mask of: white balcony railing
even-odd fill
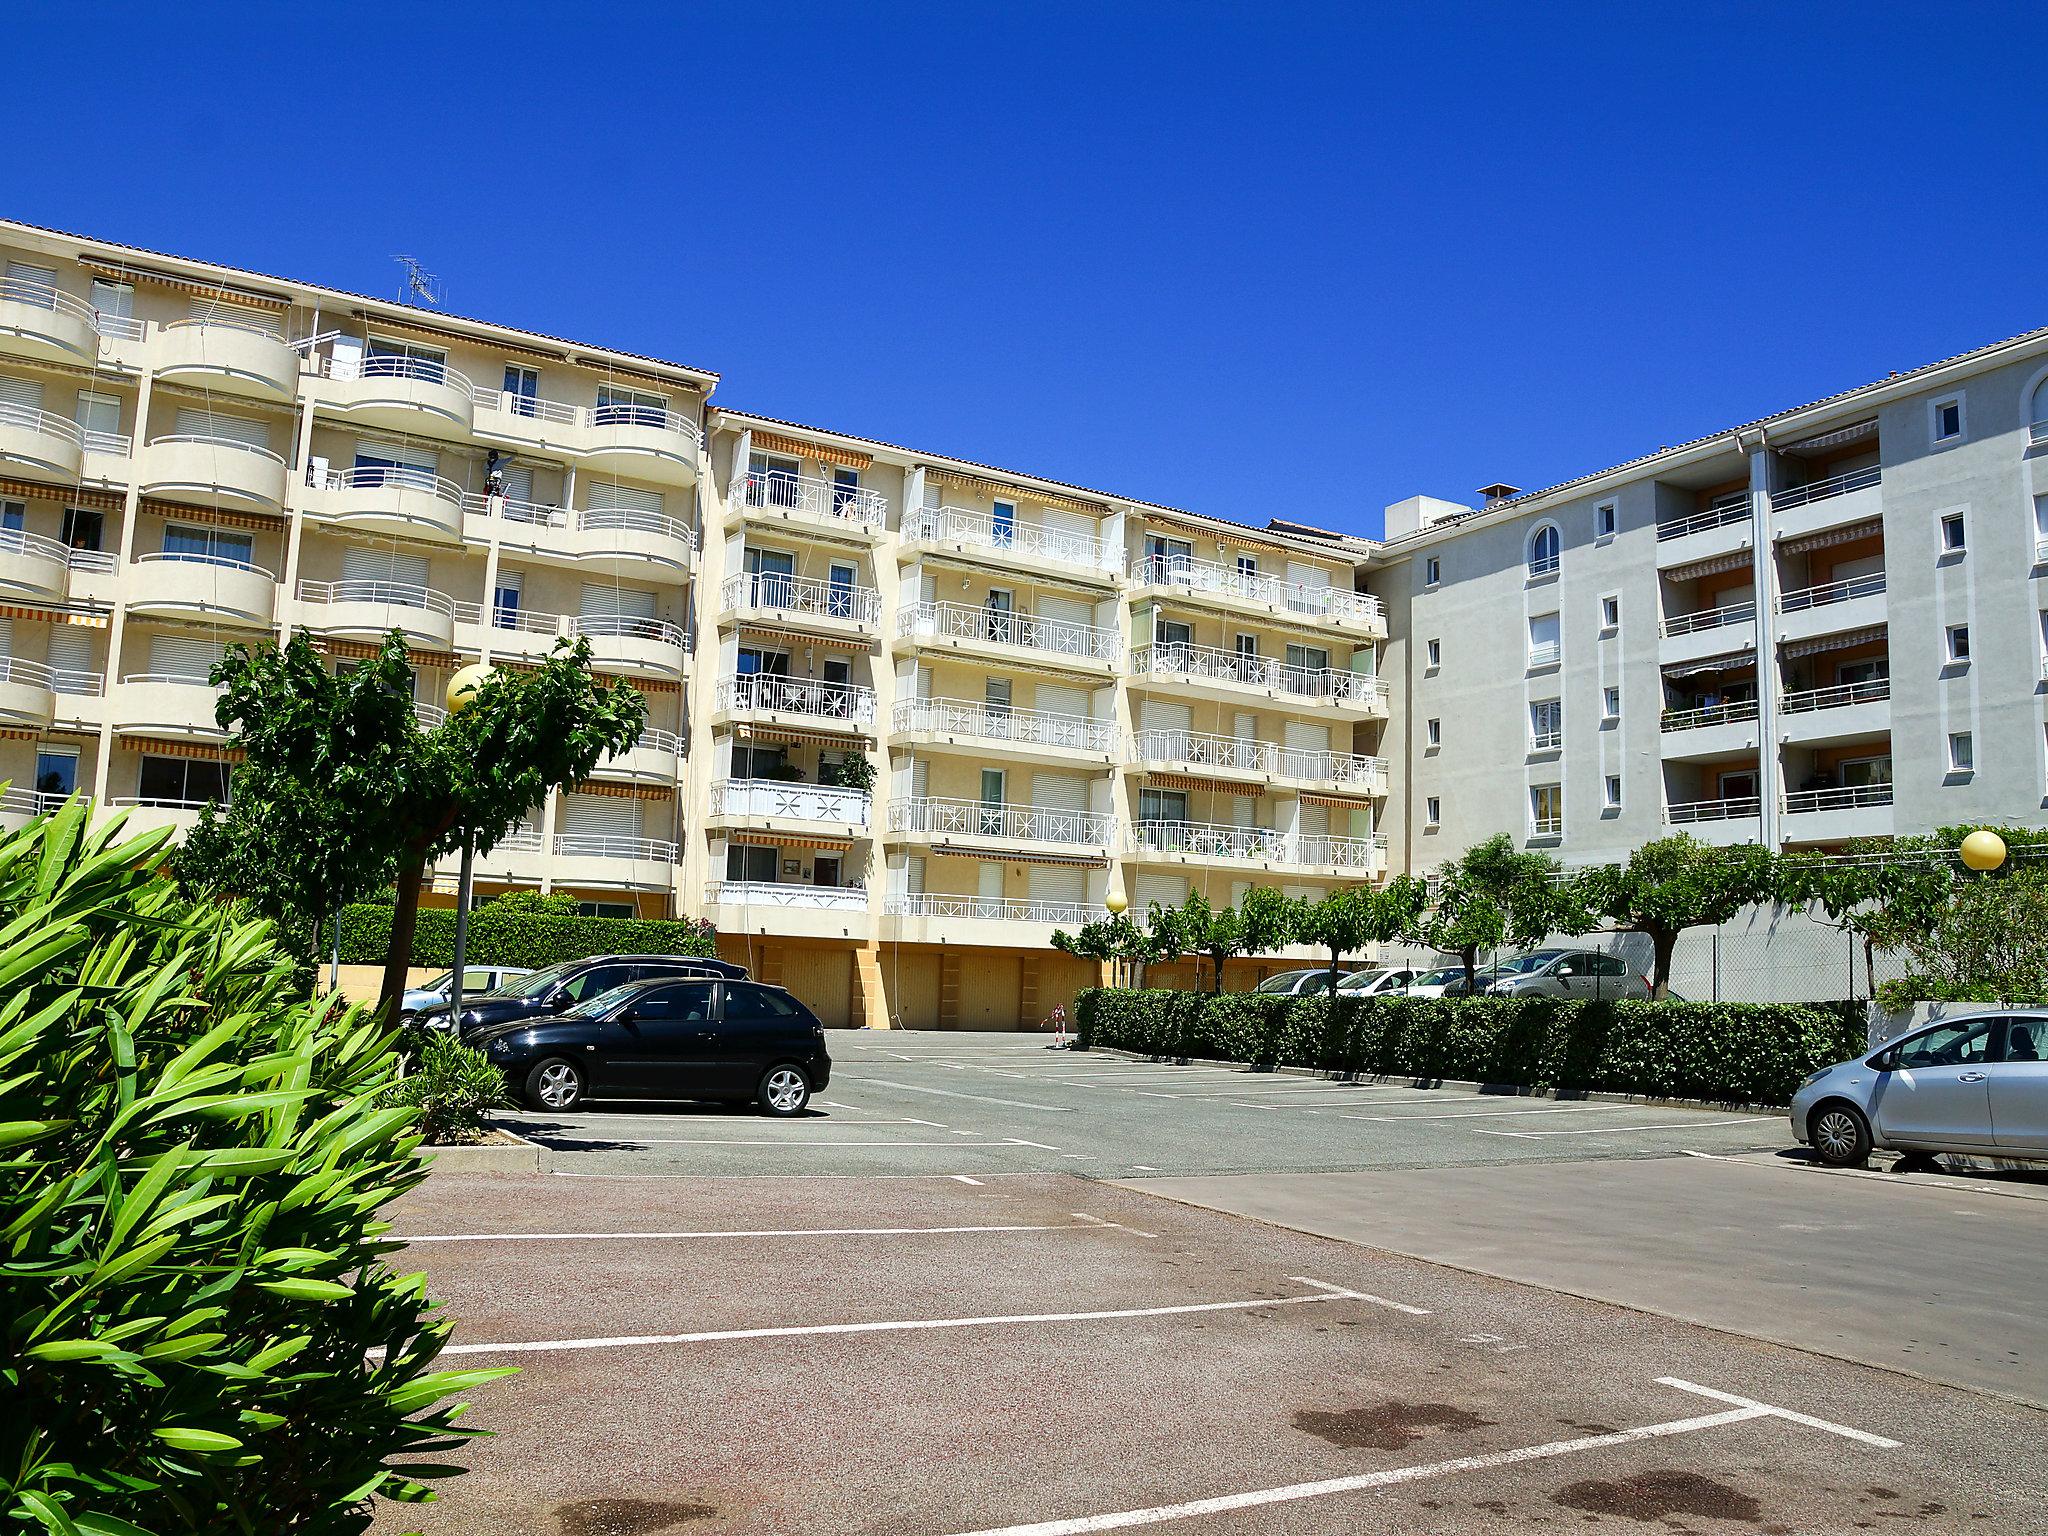
[[[666,644],[688,653],[692,648],[692,640],[688,633],[672,622],[662,619],[621,614],[579,614],[567,617],[566,632],[571,637],[589,637],[595,639],[619,638],[643,640]]]
[[[681,541],[694,551],[698,546],[696,533],[685,521],[672,516],[642,509],[593,506],[576,513],[576,526],[581,533],[591,533],[623,531],[649,534]]]
[[[1890,696],[1889,677],[1788,693],[1783,696],[1781,707],[1786,714],[1803,713],[1842,707],[1862,703],[1886,701]]]
[[[1206,766],[1316,782],[1328,782],[1384,790],[1388,765],[1384,758],[1328,750],[1288,748],[1272,742],[1176,730],[1141,730],[1134,739],[1135,758],[1139,763]]]
[[[1563,733],[1561,729],[1531,730],[1528,748],[1529,752],[1544,752],[1561,750],[1563,743]]]
[[[243,573],[271,582],[276,580],[275,573],[251,562],[234,557],[195,551],[158,551],[137,554],[132,557],[133,563],[140,565],[155,563],[196,564]]]
[[[711,882],[707,889],[707,901],[713,904],[740,906],[761,906],[805,910],[864,911],[867,907],[867,894],[864,888],[856,886],[826,886],[776,882],[727,880]]]
[[[1114,817],[1107,813],[940,798],[925,797],[892,800],[888,825],[890,832],[1006,839],[1106,849],[1114,833]]]
[[[1528,648],[1526,665],[1530,668],[1534,668],[1557,665],[1561,658],[1561,643],[1557,641],[1532,642]]]
[[[266,446],[231,437],[205,433],[170,433],[151,438],[148,445],[179,444],[195,445],[245,454],[281,466],[286,462],[282,455]],[[107,438],[114,446],[105,450],[125,454],[128,450],[129,440],[125,435],[87,433],[88,448],[95,446],[90,440],[95,437]]]
[[[1119,642],[1116,630],[970,604],[945,601],[907,605],[899,612],[898,633],[903,636],[935,636],[982,641],[1055,655],[1101,661],[1114,660]]]
[[[2034,548],[2034,563],[2037,567],[2043,565],[2048,565],[2048,537],[2041,537],[2036,540]]]
[[[1760,816],[1761,800],[1756,796],[1733,796],[1671,804],[1666,807],[1665,820],[1672,825],[1749,818]]]
[[[300,579],[297,595],[301,601],[322,604],[374,604],[418,609],[453,618],[457,605],[450,596],[437,590],[419,585],[372,580],[345,580],[329,582]]]
[[[1666,733],[1755,720],[1758,716],[1758,702],[1755,698],[1683,709],[1666,709],[1661,718],[1661,729]]]
[[[102,454],[118,457],[127,457],[131,452],[132,440],[129,434],[82,428],[81,439],[83,448],[89,453]],[[165,441],[173,439],[157,439],[157,441]]]
[[[64,794],[11,787],[0,792],[0,812],[31,816],[51,813],[61,808],[70,796]]]
[[[736,572],[725,579],[722,591],[723,608],[730,610],[746,608],[821,617],[869,625],[879,622],[880,601],[877,589],[810,577],[771,572]]]
[[[111,574],[116,567],[116,555],[110,551],[79,549],[68,550],[66,562],[72,571],[96,574]]]
[[[1770,501],[1775,509],[1788,509],[1879,485],[1881,481],[1881,467],[1870,466],[1808,484],[1773,493]]]
[[[1886,572],[1879,571],[1852,578],[1807,587],[1782,594],[1777,605],[1781,613],[1800,611],[1886,593]]]
[[[876,693],[870,687],[806,678],[795,678],[769,673],[750,673],[718,680],[715,703],[720,710],[759,710],[861,724],[873,721],[876,710]]]
[[[143,330],[141,321],[100,311],[86,302],[47,283],[28,278],[0,276],[0,299],[69,316],[86,323],[102,336],[119,339],[140,339]]]
[[[1279,829],[1167,819],[1138,821],[1132,828],[1132,845],[1135,851],[1183,854],[1206,858],[1259,860],[1291,863],[1300,861],[1290,857],[1290,838]]]
[[[696,439],[698,435],[695,420],[680,411],[631,401],[581,406],[516,392],[473,388],[471,393],[476,407],[508,416],[562,425],[598,428],[624,426],[649,427]]]
[[[1385,684],[1376,677],[1330,668],[1300,668],[1274,658],[1179,643],[1156,643],[1133,651],[1132,670],[1141,675],[1210,680],[1275,690],[1306,699],[1364,703],[1384,708],[1387,696]]]
[[[353,357],[338,357],[330,354],[321,360],[320,372],[325,377],[341,381],[382,378],[397,378],[445,385],[461,393],[474,397],[474,388],[467,376],[441,359],[410,355],[366,354]]]
[[[2030,445],[2039,445],[2048,444],[2048,419],[2041,419],[2031,422],[2029,432]]]
[[[1142,585],[1232,596],[1275,606],[1305,616],[1356,622],[1374,622],[1384,615],[1377,597],[1333,586],[1308,584],[1267,573],[1180,556],[1154,555],[1140,558],[1132,565],[1131,578]]]
[[[1364,838],[1326,835],[1305,835],[1294,838],[1295,862],[1306,867],[1333,867],[1341,869],[1369,871],[1383,867],[1390,846],[1386,834],[1374,834]]]
[[[76,421],[52,412],[7,402],[0,402],[0,426],[24,429],[60,439],[80,448],[84,446],[85,432]]]
[[[480,408],[513,417],[559,425],[578,425],[584,418],[584,408],[561,402],[511,391],[494,390],[477,387],[472,392],[475,405]]]
[[[1099,909],[1083,903],[926,893],[895,894],[884,899],[884,915],[895,917],[953,919],[1071,926],[1084,924],[1099,915]]]
[[[869,819],[871,799],[867,791],[835,786],[760,779],[714,780],[710,794],[710,814],[833,823],[865,828]]]
[[[744,507],[796,512],[837,520],[876,532],[886,524],[888,500],[878,491],[812,478],[772,471],[746,473],[735,488],[736,496]]]
[[[1662,520],[1657,525],[1657,539],[1662,541],[1712,529],[1732,523],[1750,520],[1752,510],[1750,494],[1745,491],[1732,493],[1715,499],[1706,509],[1684,517]]]
[[[466,496],[459,484],[428,470],[399,466],[363,466],[343,469],[329,469],[324,486],[329,491],[390,489],[433,496],[457,510],[466,507]]]
[[[145,672],[121,675],[120,681],[125,685],[172,685],[206,689],[215,688],[207,674],[188,672]]]
[[[1114,570],[1113,554],[1103,540],[1078,531],[1018,523],[1012,518],[999,519],[990,514],[949,506],[919,508],[906,513],[901,534],[904,539],[961,544],[1104,570]]]
[[[1885,783],[1806,790],[1788,791],[1783,798],[1784,809],[1789,815],[1855,808],[1891,806],[1894,802],[1893,784]]]
[[[590,857],[674,864],[679,846],[675,842],[653,839],[592,834],[567,833],[556,835],[553,841],[553,852],[559,856]]]
[[[1116,736],[1112,724],[1076,715],[989,705],[985,702],[943,697],[902,700],[894,708],[893,722],[896,732],[929,732],[996,742],[1018,743],[1104,754],[1113,752]]]
[[[1710,629],[1749,622],[1756,617],[1754,602],[1739,602],[1672,616],[1662,620],[1662,632],[1665,637],[1675,637]]]
[[[1532,816],[1529,834],[1532,838],[1548,838],[1561,837],[1563,830],[1562,816]]]
[[[56,539],[18,529],[0,529],[0,554],[12,554],[49,561],[59,564],[69,564],[72,551]],[[4,424],[4,417],[0,417],[0,424]]]

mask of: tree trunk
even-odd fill
[[[1473,995],[1476,990],[1476,965],[1477,945],[1460,951],[1467,991],[1466,995]]]
[[[426,869],[426,845],[419,843],[405,852],[396,885],[396,898],[386,962],[377,1010],[385,1024],[395,1022],[404,991],[415,932],[421,885]]]
[[[1652,998],[1658,1000],[1668,1000],[1670,975],[1677,934],[1676,930],[1653,930],[1651,934],[1653,949]]]
[[[1223,977],[1225,961],[1225,954],[1219,952],[1211,955],[1213,968],[1211,996],[1220,996],[1223,989]]]

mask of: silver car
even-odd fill
[[[1318,995],[1329,990],[1334,973],[1325,967],[1316,967],[1278,973],[1262,981],[1253,989],[1255,993],[1270,996],[1309,996]]]
[[[1479,977],[1479,991],[1490,996],[1545,996],[1586,999],[1647,999],[1652,991],[1647,979],[1633,970],[1622,957],[1594,951],[1543,949],[1510,958]]]
[[[1795,1092],[1789,1113],[1793,1134],[1823,1161],[1838,1166],[1860,1165],[1875,1146],[1923,1155],[1936,1153],[2029,1159],[2048,1158],[2048,1018],[2048,1008],[1975,1015],[1926,1027],[1862,1056],[1811,1074]]]
[[[400,1007],[400,1019],[449,1002],[453,973],[452,969],[430,979],[420,987],[406,989]],[[507,980],[530,974],[530,968],[510,966],[471,966],[465,968],[464,993],[467,999],[495,990]]]

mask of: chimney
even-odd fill
[[[1504,483],[1496,483],[1478,489],[1477,494],[1484,499],[1484,506],[1490,508],[1521,494],[1521,489]]]

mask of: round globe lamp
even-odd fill
[[[445,702],[450,712],[460,712],[472,702],[484,682],[491,674],[492,669],[480,664],[471,664],[458,670],[450,677],[445,690]]]
[[[2007,858],[2007,845],[1999,835],[1987,829],[1978,829],[1963,839],[1959,850],[1962,861],[1968,868],[1980,872],[1988,872],[2001,866]]]

